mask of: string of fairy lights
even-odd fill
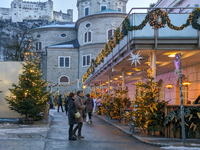
[[[79,81],[77,80],[79,79],[76,80],[69,84],[64,85],[57,83],[53,85],[51,85],[50,84],[49,89],[52,87],[59,86],[63,86],[64,87],[69,86]]]

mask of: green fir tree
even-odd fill
[[[164,106],[165,106],[167,102],[159,100],[159,91],[160,89],[157,82],[154,82],[154,80],[151,76],[151,70],[149,70],[147,71],[149,79],[146,83],[139,81],[136,85],[136,92],[135,99],[133,105],[135,106],[132,106],[134,111],[135,111],[134,116],[135,123],[136,125],[144,130],[153,131],[153,132],[162,130],[164,125],[164,113],[162,110]]]
[[[30,52],[25,54],[26,62],[22,63],[23,68],[23,72],[19,77],[19,82],[17,86],[17,84],[13,84],[13,89],[8,89],[12,92],[11,96],[6,96],[6,100],[10,106],[9,107],[10,109],[15,111],[23,115],[27,118],[30,116],[33,117],[35,116],[44,110],[47,101],[50,95],[50,93],[45,89],[47,89],[47,85],[48,83],[43,79],[42,78],[42,74],[39,68],[39,58],[32,53],[31,54]]]

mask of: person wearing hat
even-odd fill
[[[59,109],[61,105],[62,112],[64,112],[63,109],[62,104],[62,100],[61,93],[58,98],[58,103],[57,101],[58,107],[57,113],[58,111],[59,113]]]

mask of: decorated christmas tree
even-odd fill
[[[166,103],[167,102],[161,101],[159,99],[159,92],[160,88],[158,86],[157,82],[154,82],[154,80],[152,76],[151,75],[151,70],[148,70],[147,72],[149,77],[148,81],[144,83],[145,82],[139,81],[136,85],[136,93],[134,102],[132,105],[134,113],[133,120],[135,120],[135,123],[136,125],[144,130],[153,131],[161,131],[162,127],[163,129],[164,117],[164,113],[162,110]]]
[[[46,91],[48,82],[47,84],[43,78],[42,80],[42,74],[39,68],[39,58],[35,55],[34,54],[29,52],[30,53],[25,53],[26,57],[25,55],[26,62],[22,63],[23,68],[23,72],[19,77],[19,83],[17,84],[13,84],[13,89],[8,89],[12,92],[11,96],[7,96],[6,100],[10,106],[9,107],[10,109],[15,111],[23,115],[27,118],[30,116],[33,117],[35,116],[44,110],[47,101],[50,95],[48,91]]]

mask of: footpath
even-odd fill
[[[97,117],[102,119],[108,123],[112,125],[125,133],[135,138],[144,143],[151,145],[160,147],[173,146],[179,146],[177,147],[183,146],[182,139],[176,138],[168,138],[155,136],[143,134],[140,130],[136,129],[135,128],[135,132],[133,134],[130,130],[130,126],[126,125],[122,125],[124,124],[118,122],[117,120],[113,120],[105,116],[101,115],[96,115]],[[186,139],[186,147],[196,147],[200,148],[200,139]]]

